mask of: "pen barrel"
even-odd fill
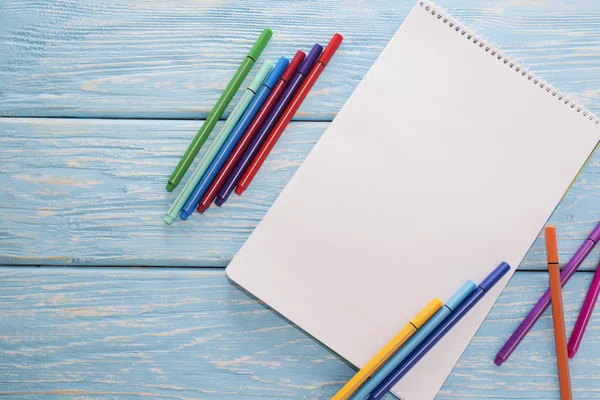
[[[545,240],[546,252],[548,263],[559,263],[557,240],[556,229],[554,226],[547,226],[545,229]]]
[[[551,295],[552,314],[554,327],[555,343],[561,396],[561,400],[571,399],[571,389],[569,365],[567,353],[567,349],[566,330],[564,320],[564,310],[563,305],[560,272],[560,266],[556,263],[551,263],[548,266]]]
[[[444,305],[439,298],[434,298],[410,320],[410,322],[403,328],[372,357],[334,396],[331,400],[344,400],[348,399],[362,386],[372,377],[376,374],[379,369],[389,361],[397,352],[413,335],[428,320]]]
[[[540,318],[550,305],[551,297],[550,289],[547,289],[540,299],[521,323],[501,349],[494,360],[495,364],[500,365],[507,360],[514,351]],[[566,284],[595,246],[595,242],[587,237],[582,245],[564,267],[561,272],[561,283],[563,287]]]
[[[214,127],[224,112],[244,80],[255,63],[253,59],[249,57],[245,58],[206,119],[198,132],[186,150],[169,179],[167,187],[167,191],[171,191],[178,185]]]
[[[444,306],[428,320],[426,324],[415,333],[388,361],[359,388],[353,396],[351,400],[361,400],[366,398],[379,384],[385,380],[388,375],[403,361],[408,357],[413,350],[449,315],[451,311],[448,307]],[[473,289],[460,300],[462,301]]]
[[[277,122],[273,129],[260,148],[247,168],[245,172],[238,182],[237,186],[236,193],[240,194],[247,189],[270,152],[280,137],[310,91],[319,77],[325,67],[322,63],[317,62],[298,90],[296,95],[289,104]]]
[[[573,358],[575,354],[578,350],[591,317],[600,292],[600,263],[597,268],[589,288],[585,299],[567,346],[569,358]]]

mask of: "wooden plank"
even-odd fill
[[[221,269],[150,269],[0,268],[0,394],[13,398],[38,398],[45,395],[58,398],[145,398],[153,396],[171,399],[219,399],[288,398],[329,399],[354,371],[338,357],[275,313],[228,282]],[[551,316],[548,312],[502,369],[492,363],[494,354],[547,286],[547,275],[543,273],[517,272],[440,392],[438,400],[463,399],[559,399],[558,383],[554,357]],[[600,399],[600,382],[597,378],[597,360],[600,355],[600,313],[595,313],[579,354],[571,363],[575,399]],[[565,305],[569,332],[573,325],[591,278],[592,273],[578,273],[565,289]]]
[[[61,398],[83,396],[107,396],[111,398],[156,397],[171,399],[247,399],[261,397],[279,398],[325,398],[323,393],[332,393],[352,371],[349,367],[283,319],[229,284],[222,270],[211,270],[71,269],[12,269],[0,269],[0,395],[54,395]]]
[[[69,264],[84,265],[224,266],[228,262],[254,228],[314,143],[326,128],[327,123],[292,123],[252,189],[242,199],[235,196],[227,207],[211,209],[205,216],[196,215],[187,222],[178,220],[170,226],[161,221],[178,192],[169,193],[164,189],[169,175],[201,123],[196,121],[69,120],[49,119],[1,119],[0,124],[0,202],[5,210],[0,216],[0,264],[59,265]]]
[[[155,118],[205,118],[255,37],[266,25],[276,32],[263,58],[275,60],[282,55],[292,55],[297,48],[308,49],[316,41],[325,43],[336,30],[346,36],[345,42],[300,111],[297,118],[331,120],[411,9],[414,1],[367,0],[328,1],[290,0],[275,2],[268,0],[207,1],[179,0],[160,2],[147,0],[125,3],[118,1],[71,0],[52,2],[40,0],[6,0],[0,3],[0,116],[53,116]],[[596,40],[600,32],[600,2],[589,0],[574,2],[555,0],[516,2],[512,0],[444,0],[442,5],[483,35],[491,39],[563,90],[577,96],[583,104],[596,112],[600,110],[600,48]]]
[[[163,223],[162,218],[177,193],[167,193],[164,187],[173,167],[201,123],[197,121],[169,121],[42,119],[3,118],[0,122],[0,201],[4,209],[0,216],[0,264],[51,265],[82,265],[225,266],[260,220],[327,126],[327,123],[292,123],[248,191],[241,197],[235,196],[222,208],[211,208],[204,216],[196,215],[187,222],[177,221],[170,226]],[[552,222],[558,225],[562,261],[565,263],[600,218],[600,187],[597,182],[600,175],[600,153],[596,152],[552,217]],[[545,269],[543,240],[538,239],[521,267],[529,269]],[[594,269],[598,258],[593,255],[583,266],[587,269]]]

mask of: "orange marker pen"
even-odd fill
[[[572,400],[572,393],[567,348],[567,344],[563,305],[559,263],[557,246],[556,231],[555,226],[546,226],[545,231],[546,247],[551,297],[551,301],[554,330],[561,397],[562,400]]]

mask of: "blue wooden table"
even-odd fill
[[[3,0],[0,7],[0,266],[0,396],[7,398],[132,399],[154,397],[169,399],[328,399],[355,372],[344,361],[226,280],[223,269],[268,209],[412,7],[412,0],[192,1]],[[176,195],[163,190],[170,173],[257,34],[267,25],[276,32],[262,58],[272,60],[329,39],[334,29],[345,36],[344,43],[245,195],[186,222],[165,226],[161,219]],[[600,114],[600,3],[596,1],[528,0],[443,0],[441,5],[595,112]],[[542,241],[539,237],[440,392],[438,399],[559,399],[550,314],[546,314],[502,369],[492,363],[495,353],[547,286]],[[564,264],[600,218],[600,155],[593,156],[550,220],[559,230],[561,260]],[[576,399],[600,399],[600,314],[596,313],[572,369],[574,393]],[[571,330],[599,258],[600,250],[595,250],[565,289],[567,328]]]

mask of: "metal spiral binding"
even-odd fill
[[[486,41],[464,26],[438,7],[427,1],[419,1],[418,4],[424,11],[429,13],[450,28],[476,45],[484,51],[495,57],[510,68],[524,77],[559,100],[568,105],[578,113],[592,121],[597,125],[600,125],[600,119],[590,111],[579,104],[574,100],[569,99],[566,95],[550,85],[539,77],[534,73],[529,71],[522,65],[503,53],[494,45]]]

